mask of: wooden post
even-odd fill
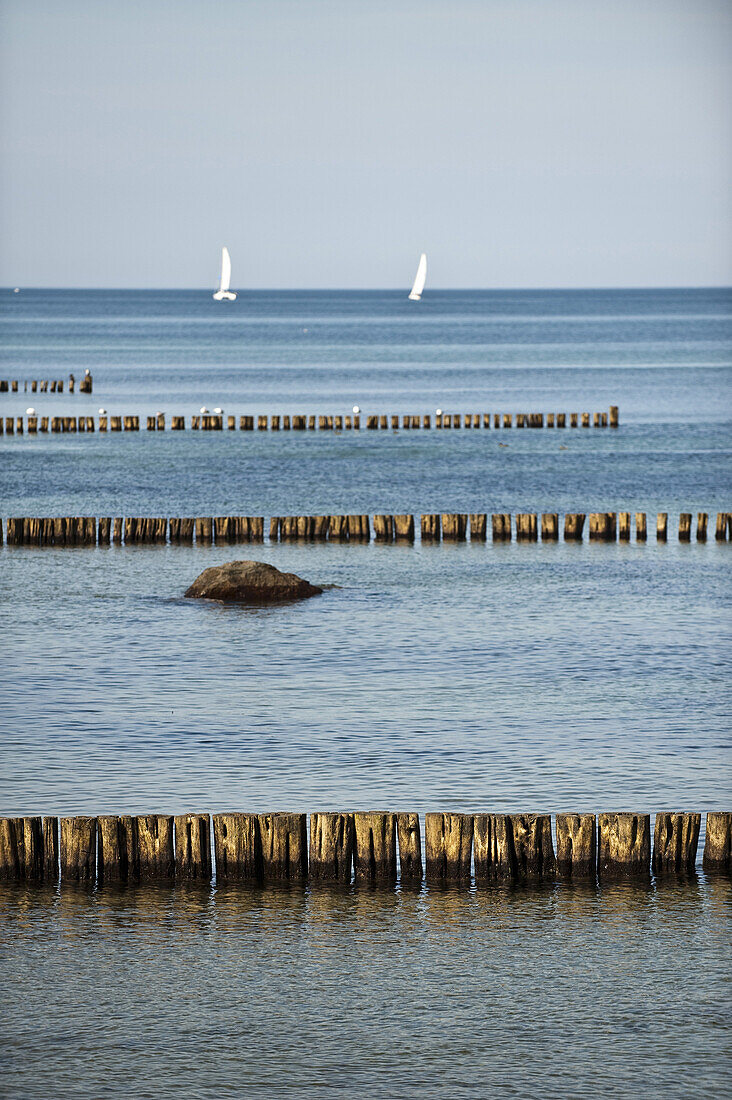
[[[211,543],[213,532],[213,525],[211,517],[197,517],[195,520],[196,543]]]
[[[667,542],[667,531],[668,513],[657,513],[657,528],[656,530],[658,542]]]
[[[503,541],[511,541],[511,518],[510,514],[492,514],[492,536],[494,542]]]
[[[597,871],[597,826],[595,814],[556,814],[557,849],[557,868],[560,875],[566,878],[595,878]]]
[[[340,515],[332,515],[328,517],[328,536],[330,541],[348,541],[348,517]]]
[[[617,405],[611,405],[609,408],[609,424],[611,428],[617,428],[619,425],[619,409]]]
[[[173,817],[165,815],[140,815],[136,819],[139,864],[138,871],[140,879],[171,879],[175,873],[173,826]]]
[[[23,879],[25,875],[25,855],[23,818],[0,818],[0,881],[13,881]]]
[[[113,523],[113,528],[112,539],[113,543],[119,545],[122,543],[123,524],[123,519],[120,517],[115,517]]]
[[[379,430],[388,430],[388,417],[382,413],[379,418]]]
[[[57,817],[44,817],[43,822],[43,842],[44,876],[45,881],[54,883],[58,881],[59,873],[59,822]]]
[[[96,817],[80,817],[65,817],[60,819],[60,867],[62,880],[94,882],[96,870]]]
[[[473,837],[473,815],[459,814],[427,813],[425,818],[426,828],[425,833],[426,875],[428,880],[439,882],[469,880],[471,872],[471,857]]]
[[[258,814],[258,823],[262,856],[262,876],[264,881],[306,881],[308,872],[307,829],[305,813],[279,813]]]
[[[487,513],[470,514],[470,535],[471,541],[481,541],[485,542],[487,537]]]
[[[701,817],[700,813],[658,813],[655,820],[652,867],[655,874],[672,873],[693,873],[695,868]]]
[[[582,412],[581,417],[581,422],[582,428],[590,428],[590,412]]]
[[[400,866],[400,878],[402,883],[409,882],[421,882],[423,875],[421,848],[421,839],[419,817],[417,813],[405,812],[397,814],[397,824]]]
[[[647,538],[647,531],[646,514],[643,512],[635,512],[636,536],[636,542],[646,542]]]
[[[503,414],[502,425],[504,429],[508,429],[512,427],[512,414]]]
[[[703,858],[703,868],[706,873],[732,873],[732,813],[728,812],[709,811],[706,818],[706,834]]]
[[[719,512],[717,515],[715,531],[715,540],[719,542],[726,541],[727,517],[727,512]]]
[[[414,515],[394,515],[394,525],[395,541],[408,542],[414,542],[415,535],[414,520]]]
[[[555,871],[555,860],[551,832],[551,820],[549,815],[513,814],[480,814],[475,816],[475,861],[476,879],[485,881],[507,879],[523,881],[551,874]]]
[[[707,531],[708,517],[707,513],[701,512],[697,514],[697,525],[696,538],[697,542],[707,542]]]
[[[599,815],[598,856],[598,871],[601,878],[608,878],[626,875],[645,875],[649,874],[651,852],[650,815],[629,813],[609,813]]]
[[[516,537],[517,541],[537,541],[537,519],[536,514],[526,513],[524,514],[520,513],[516,515]]]
[[[581,513],[565,513],[564,530],[564,537],[565,541],[576,541],[581,542],[583,537],[583,532],[585,520],[585,514]]]
[[[550,411],[547,415],[547,419],[546,424],[547,428],[554,428],[555,424],[555,414]]]
[[[98,837],[98,877],[101,882],[126,881],[138,878],[138,851],[136,818],[129,816],[102,816],[97,819]]]
[[[147,429],[148,431],[152,430],[156,430],[157,426],[156,416],[147,416]]]
[[[559,535],[559,518],[557,513],[542,513],[541,536],[542,541],[558,541]]]
[[[193,880],[210,881],[212,874],[210,818],[208,814],[187,814],[174,817],[175,837],[175,877]]]
[[[442,514],[441,520],[442,524],[442,533],[443,541],[465,541],[467,521],[467,516],[462,514]]]
[[[310,817],[310,836],[309,865],[311,879],[319,881],[350,882],[353,854],[355,829],[353,815],[346,813],[313,813]]]
[[[328,536],[329,521],[327,516],[321,516],[323,515],[313,517],[313,532],[312,537],[318,541],[325,541]]]
[[[422,542],[435,541],[439,542],[441,531],[441,518],[440,514],[423,514],[421,517],[421,538]]]
[[[223,813],[214,815],[213,820],[214,841],[217,881],[261,881],[261,860],[257,814]]]
[[[357,880],[388,883],[395,882],[397,878],[397,855],[396,850],[397,826],[395,814],[386,812],[357,812],[353,814],[354,824],[354,873]]]
[[[618,515],[618,535],[619,541],[630,541],[631,533],[631,514],[628,512],[620,512]]]
[[[394,535],[393,517],[389,515],[374,515],[374,535],[375,541],[386,542],[392,542]]]
[[[679,517],[679,542],[690,542],[691,538],[692,513],[681,513]]]

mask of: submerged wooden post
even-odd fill
[[[516,516],[516,537],[517,541],[537,541],[537,518],[536,514],[530,513],[518,513]]]
[[[426,876],[428,880],[439,882],[469,880],[471,872],[471,857],[473,838],[473,815],[459,814],[427,813],[425,819],[425,838]]]
[[[138,878],[138,852],[136,819],[131,816],[101,816],[97,819],[98,837],[98,877],[101,882],[124,881]]]
[[[662,542],[667,542],[667,529],[668,513],[657,513],[657,526],[656,530],[657,536],[657,541]]]
[[[214,842],[217,881],[261,881],[261,865],[258,820],[256,814],[234,813],[215,814],[213,820]]]
[[[707,531],[708,517],[707,513],[701,512],[697,514],[697,523],[696,538],[697,542],[707,542]]]
[[[706,818],[706,833],[703,857],[703,868],[705,872],[714,873],[732,873],[732,812],[709,811]]]
[[[422,542],[435,541],[439,542],[441,529],[441,518],[440,514],[422,514],[420,524],[421,538]]]
[[[631,514],[628,512],[620,512],[618,515],[618,537],[619,541],[630,541],[631,533]]]
[[[647,541],[647,530],[646,513],[642,512],[636,512],[635,516],[636,532],[636,542],[643,542]]]
[[[25,858],[23,818],[0,818],[0,881],[10,881],[19,880],[25,877]]]
[[[210,819],[208,814],[187,814],[174,816],[175,838],[175,873],[177,877],[195,880],[209,881],[212,875]]]
[[[629,813],[608,813],[599,815],[598,844],[598,872],[601,878],[608,878],[626,875],[649,875],[651,852],[650,815]]]
[[[309,865],[311,878],[318,881],[350,882],[353,857],[354,839],[354,821],[352,813],[313,813],[310,817],[310,834]]]
[[[375,541],[388,542],[393,541],[394,528],[393,521],[393,517],[389,515],[374,515],[374,535]]]
[[[557,513],[543,513],[541,523],[541,537],[542,541],[557,541],[559,537],[559,518]]]
[[[262,858],[262,876],[264,881],[303,881],[307,878],[308,868],[306,814],[278,812],[258,815],[258,820]]]
[[[694,871],[696,860],[701,817],[700,813],[658,813],[655,820],[652,865],[655,875],[666,873],[689,873]]]
[[[402,882],[421,882],[423,875],[419,814],[410,812],[397,813],[397,825],[400,868],[400,878]]]
[[[397,866],[396,843],[397,833],[396,814],[387,812],[357,812],[353,814],[354,824],[354,868],[355,878],[372,882],[395,882],[397,877]]]
[[[467,516],[463,514],[448,514],[446,513],[441,515],[443,541],[464,541],[466,536]]]
[[[470,524],[470,535],[471,541],[481,541],[485,542],[487,538],[487,513],[481,513],[479,514],[470,514],[469,518]]]
[[[555,872],[555,859],[551,833],[551,820],[549,815],[515,814],[477,814],[475,818],[475,862],[476,880],[486,881],[508,879],[521,881],[540,878]]]
[[[96,870],[96,818],[81,816],[60,818],[60,836],[59,843],[61,876],[62,880],[90,882],[94,881]]]
[[[565,513],[564,530],[564,537],[565,541],[582,541],[585,518],[585,514],[579,513]]]
[[[175,869],[173,830],[173,817],[168,815],[141,815],[136,818],[138,849],[138,874],[141,879],[169,879],[173,877]]]
[[[609,408],[609,424],[611,428],[617,428],[619,425],[619,409],[617,405],[611,405]]]
[[[679,542],[690,542],[691,538],[692,513],[681,513],[679,517]]]
[[[395,541],[403,541],[414,542],[415,533],[414,532],[414,515],[394,515],[394,525]]]
[[[557,851],[557,868],[560,875],[566,878],[595,878],[597,871],[597,826],[595,814],[566,814],[558,813],[556,817]]]
[[[722,541],[726,541],[727,519],[727,512],[719,512],[717,514],[715,532],[715,540],[719,542]]]

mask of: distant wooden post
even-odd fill
[[[217,880],[226,881],[261,881],[261,860],[259,848],[259,832],[257,815],[241,813],[224,813],[214,815],[213,820],[214,842]]]
[[[656,530],[658,542],[667,542],[667,531],[668,513],[657,513],[657,528]]]
[[[374,515],[374,533],[375,541],[385,542],[389,542],[393,541],[394,531],[393,518],[389,515]]]
[[[719,542],[726,541],[727,519],[727,512],[719,512],[717,514],[715,532],[715,540]]]
[[[628,512],[620,512],[618,515],[618,535],[619,541],[630,541],[631,533],[631,514]]]
[[[65,817],[60,819],[60,867],[62,880],[91,882],[95,880],[96,866],[96,817]]]
[[[706,818],[706,834],[703,858],[703,868],[705,872],[714,873],[732,873],[732,812],[709,811]]]
[[[394,522],[395,541],[401,541],[414,542],[415,535],[414,530],[414,515],[394,515]]]
[[[459,814],[427,813],[425,820],[426,827],[425,833],[426,874],[428,881],[439,882],[469,880],[471,873],[471,858],[473,838],[473,815]]]
[[[505,541],[511,541],[511,514],[492,514],[492,536],[494,542]]]
[[[397,858],[396,849],[397,827],[395,814],[386,812],[357,812],[353,814],[354,824],[354,868],[355,878],[372,882],[391,883],[397,880]]]
[[[599,815],[598,856],[598,871],[601,878],[608,878],[626,875],[648,875],[650,868],[651,847],[650,824],[650,815],[629,813],[608,813]]]
[[[420,827],[419,817],[417,813],[397,813],[397,824],[400,866],[400,878],[402,882],[421,882],[423,874]]]
[[[439,542],[441,530],[441,518],[440,514],[423,514],[421,517],[420,529],[422,542],[435,541]]]
[[[541,536],[542,541],[557,541],[559,537],[559,518],[557,513],[542,513]]]
[[[697,542],[707,542],[707,531],[708,517],[707,513],[701,512],[697,514],[697,525],[696,538]]]
[[[617,405],[611,405],[609,409],[609,424],[611,428],[617,428],[619,425],[619,409]]]
[[[590,412],[583,412],[581,415],[581,422],[582,428],[590,428]]]
[[[301,813],[278,813],[258,814],[258,819],[262,857],[262,875],[264,881],[306,881],[308,872],[308,857],[306,815]]]
[[[485,542],[487,538],[487,513],[481,513],[479,514],[470,514],[470,535],[471,541],[480,541]]]
[[[353,815],[346,813],[313,813],[310,817],[310,837],[309,860],[310,875],[313,880],[320,881],[343,882],[347,883],[351,881],[355,832]]]
[[[636,530],[636,542],[647,542],[647,530],[646,513],[642,512],[636,512],[635,516]]]
[[[566,878],[595,878],[597,871],[597,826],[595,814],[556,814],[557,850],[557,868],[560,875]]]
[[[464,541],[466,536],[467,516],[463,514],[448,514],[446,513],[441,516],[443,542],[448,541]]]
[[[681,513],[679,517],[679,542],[690,542],[691,538],[692,513]]]
[[[658,875],[665,873],[692,873],[695,867],[701,817],[700,813],[658,813],[655,820],[652,866],[654,873]]]

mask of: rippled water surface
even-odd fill
[[[374,412],[590,410],[621,406],[618,431],[298,433],[154,433],[0,438],[0,515],[191,515],[427,511],[668,510],[672,534],[667,544],[635,544],[289,545],[0,550],[2,633],[0,808],[1,814],[268,809],[646,810],[730,808],[730,544],[677,543],[678,512],[730,510],[731,300],[727,291],[428,294],[416,311],[397,294],[242,294],[231,310],[196,294],[33,292],[2,296],[0,377],[51,378],[93,370],[94,396],[0,394],[0,415],[96,412],[186,414],[219,404],[229,412],[347,412],[354,402]],[[730,885],[701,877],[686,883],[451,892],[135,888],[45,891],[6,886],[0,891],[0,992],[5,1023],[3,1091],[13,1097],[337,1096],[722,1096],[729,1080]],[[182,592],[204,566],[250,555],[334,587],[306,603],[269,609],[226,608],[182,599]]]

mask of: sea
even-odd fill
[[[0,378],[21,380],[19,393],[0,393],[0,415],[140,415],[142,432],[0,436],[0,516],[117,515],[187,516],[355,513],[645,511],[649,518],[647,543],[487,543],[193,545],[42,549],[1,546],[0,815],[353,809],[488,812],[731,810],[730,544],[713,538],[716,512],[732,510],[732,291],[725,289],[553,291],[429,291],[415,304],[401,291],[245,291],[232,303],[214,303],[210,291],[0,291]],[[609,884],[443,888],[163,886],[43,887],[0,885],[0,1095],[14,1098],[443,1097],[730,1097],[732,922],[730,881],[704,875],[700,865],[690,880]],[[203,568],[237,557],[254,557],[328,587],[317,599],[275,608],[226,607],[182,598]],[[618,404],[621,425],[608,429],[365,431],[365,414],[605,411]],[[196,415],[202,407],[240,414],[348,414],[361,408],[360,432],[145,432],[144,416]],[[84,376],[93,374],[92,396],[25,392],[23,381]],[[678,543],[680,512],[710,513],[709,541]],[[669,542],[655,541],[655,513],[669,513]]]

